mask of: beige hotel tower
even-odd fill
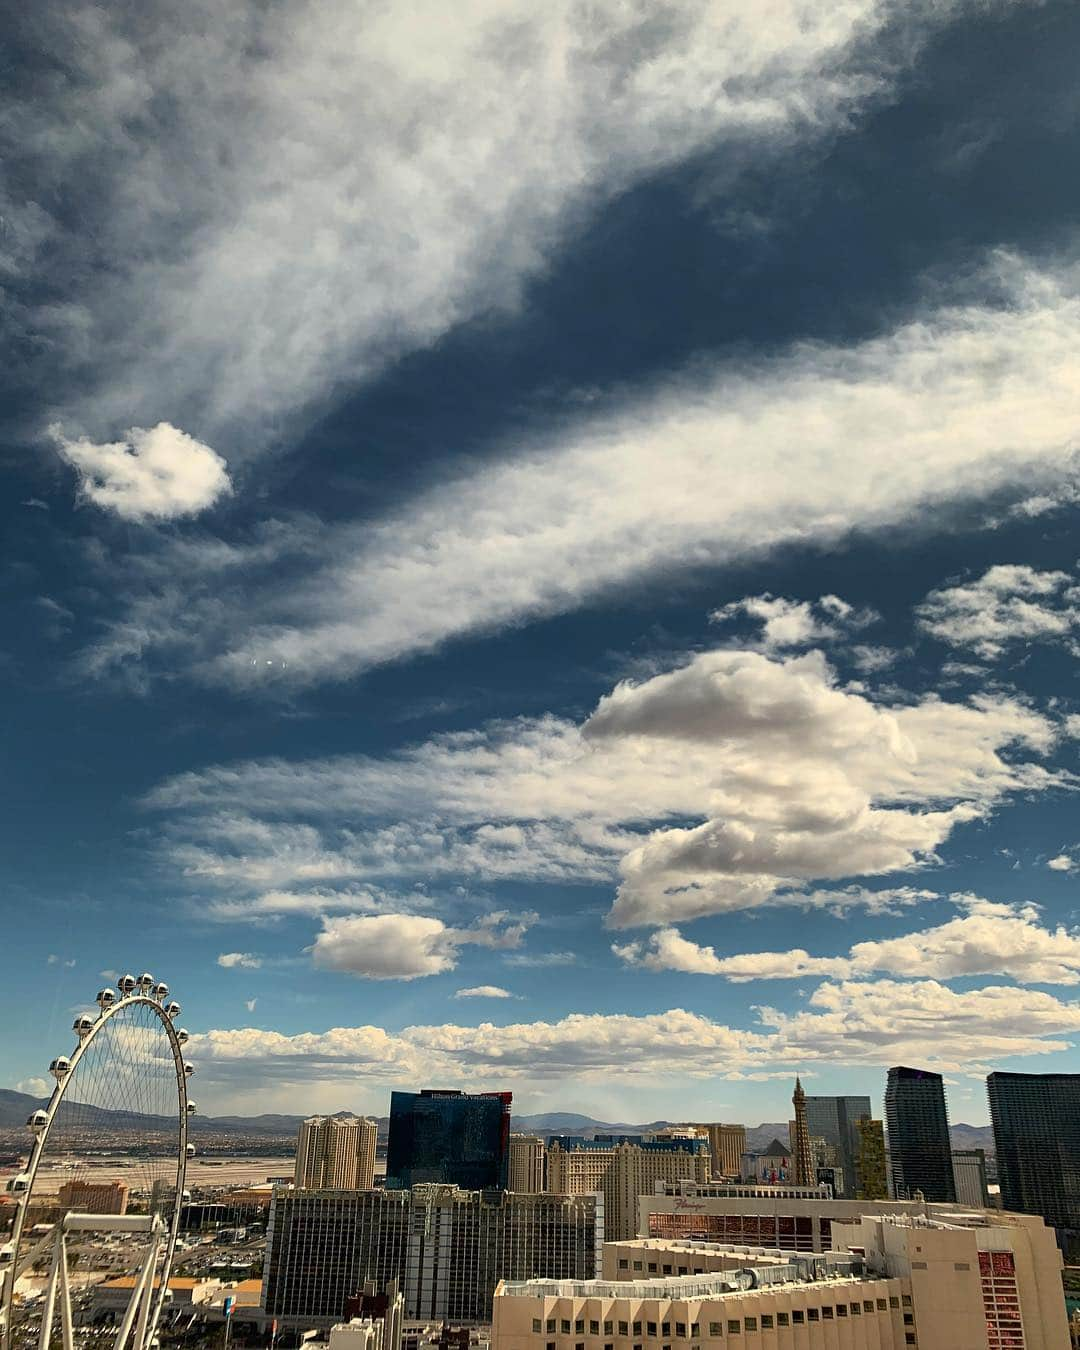
[[[300,1127],[298,1134],[294,1180],[297,1188],[320,1189],[371,1190],[374,1186],[377,1127],[375,1120],[345,1116],[316,1117],[305,1120]]]

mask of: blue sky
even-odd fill
[[[0,1081],[31,1087],[108,971],[151,968],[184,1002],[204,1110],[384,1109],[392,1085],[511,1087],[521,1110],[579,1109],[602,1118],[783,1119],[796,1070],[812,1091],[881,1093],[888,1064],[922,1063],[947,1073],[954,1120],[984,1121],[988,1069],[1077,1070],[1080,696],[1078,178],[1080,13],[1067,4],[778,0],[771,6],[476,2],[453,8],[414,4],[46,6],[17,18],[0,128],[10,172],[0,205],[4,631],[0,655],[5,700]]]

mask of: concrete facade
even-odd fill
[[[377,1123],[369,1118],[332,1117],[312,1117],[302,1122],[298,1134],[294,1179],[296,1187],[371,1190],[374,1185],[377,1133]]]
[[[574,1137],[551,1136],[547,1151],[547,1190],[549,1194],[577,1195],[600,1192],[604,1199],[605,1236],[610,1239],[629,1238],[637,1232],[639,1197],[652,1191],[658,1181],[682,1181],[708,1182],[712,1168],[708,1140],[699,1138],[598,1137],[592,1141]]]
[[[722,1350],[892,1350],[915,1345],[924,1350],[1069,1350],[1070,1336],[1061,1284],[1061,1261],[1051,1229],[1029,1216],[1007,1215],[994,1220],[981,1213],[969,1223],[880,1215],[843,1228],[837,1249],[824,1256],[793,1257],[788,1253],[742,1250],[710,1244],[647,1242],[611,1244],[604,1257],[605,1279],[579,1282],[530,1281],[500,1284],[494,1300],[492,1350]],[[647,1266],[644,1272],[632,1269],[637,1259]]]
[[[64,1182],[58,1190],[58,1202],[62,1208],[82,1213],[113,1215],[125,1215],[127,1208],[130,1187],[125,1183],[118,1181],[93,1181],[81,1179]]]
[[[511,1192],[536,1194],[545,1192],[546,1162],[546,1146],[542,1137],[520,1133],[511,1133],[509,1139],[508,1188]]]
[[[831,1249],[834,1225],[857,1222],[865,1215],[907,1216],[964,1213],[963,1207],[954,1205],[927,1205],[913,1201],[827,1199],[811,1188],[772,1186],[727,1187],[716,1183],[705,1186],[678,1185],[640,1198],[638,1234],[646,1238],[687,1239],[763,1247],[817,1254]]]
[[[518,1195],[501,1190],[465,1191],[449,1185],[419,1185],[407,1191],[277,1190],[268,1227],[262,1307],[283,1325],[326,1328],[344,1318],[348,1302],[369,1284],[381,1289],[395,1282],[404,1297],[405,1317],[458,1324],[489,1322],[492,1293],[499,1278],[542,1274],[570,1278],[590,1277],[596,1272],[603,1240],[603,1201],[599,1196]]]

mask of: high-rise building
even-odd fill
[[[985,1152],[982,1148],[968,1150],[954,1150],[952,1156],[955,1188],[958,1203],[979,1207],[989,1207],[989,1196]]]
[[[508,1190],[517,1193],[543,1193],[545,1189],[546,1146],[542,1137],[521,1133],[511,1133],[509,1137]]]
[[[737,1178],[740,1174],[742,1157],[746,1150],[746,1125],[738,1124],[708,1123],[695,1123],[695,1128],[704,1132],[709,1141],[713,1176]]]
[[[927,1201],[956,1201],[944,1083],[939,1073],[897,1065],[889,1069],[885,1099],[889,1154],[894,1196],[901,1199],[912,1198],[920,1191]]]
[[[544,1350],[575,1342],[591,1350],[605,1340],[618,1350],[670,1336],[672,1344],[788,1350],[900,1350],[913,1345],[928,1350],[1069,1350],[1069,1332],[1061,1289],[1061,1259],[1051,1229],[1029,1216],[1003,1215],[990,1221],[981,1213],[971,1223],[870,1217],[839,1229],[830,1252],[802,1258],[760,1249],[653,1242],[605,1247],[603,1280],[505,1282],[496,1288],[491,1350]]]
[[[510,1092],[470,1094],[461,1091],[425,1089],[418,1093],[394,1091],[391,1095],[386,1181],[387,1189],[404,1189],[423,1183],[455,1185],[465,1189],[507,1188],[508,1180],[509,1131],[512,1096]]]
[[[374,1120],[347,1116],[316,1117],[309,1118],[302,1123],[298,1133],[294,1180],[298,1188],[333,1188],[369,1190],[373,1187],[378,1126]]]
[[[605,1232],[612,1238],[626,1238],[637,1232],[638,1198],[653,1191],[656,1181],[708,1180],[712,1169],[708,1140],[699,1138],[597,1135],[592,1141],[576,1136],[549,1136],[547,1152],[547,1192],[571,1195],[601,1192],[604,1198]]]
[[[1056,1228],[1080,1228],[1080,1074],[1035,1074],[995,1072],[986,1079],[1003,1208],[1039,1215]]]
[[[888,1175],[883,1122],[865,1115],[854,1121],[855,1139],[855,1183],[853,1197],[861,1199],[884,1199],[888,1197]]]
[[[790,1142],[794,1157],[795,1185],[812,1185],[816,1179],[816,1171],[814,1163],[806,1111],[806,1095],[797,1076],[792,1100],[794,1109],[794,1132]]]
[[[125,1183],[120,1181],[95,1181],[84,1179],[74,1179],[63,1183],[58,1190],[58,1202],[62,1208],[82,1213],[114,1215],[125,1215],[127,1208],[130,1187]]]
[[[499,1279],[540,1275],[555,1279],[589,1278],[598,1270],[603,1238],[603,1203],[599,1196],[518,1195],[500,1190],[464,1191],[454,1186],[420,1185],[411,1190],[335,1191],[276,1190],[268,1222],[262,1308],[283,1326],[327,1327],[341,1320],[368,1283],[387,1289],[395,1280],[404,1297],[406,1319],[462,1323],[490,1321],[492,1293]]]
[[[807,1095],[805,1099],[808,1131],[811,1137],[822,1138],[836,1149],[836,1165],[843,1177],[844,1195],[854,1195],[856,1186],[856,1160],[857,1138],[856,1122],[862,1117],[872,1115],[870,1099],[864,1096],[831,1096]]]

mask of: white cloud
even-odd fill
[[[930,979],[950,979],[979,975],[1005,974],[1021,983],[1080,984],[1080,935],[1060,925],[1055,930],[1040,926],[1035,907],[998,904],[975,897],[953,897],[965,913],[937,927],[885,940],[855,943],[847,956],[813,957],[803,949],[718,956],[713,947],[694,944],[672,928],[660,929],[645,943],[614,944],[613,951],[626,963],[651,969],[723,976],[732,981],[824,977],[857,978],[879,973]]]
[[[371,1025],[289,1035],[250,1028],[212,1031],[192,1038],[191,1049],[208,1084],[227,1083],[232,1093],[257,1080],[259,1086],[350,1077],[383,1085],[423,1077],[488,1086],[552,1082],[591,1073],[642,1084],[752,1075],[768,1063],[771,1073],[823,1063],[886,1065],[902,1061],[977,1074],[989,1063],[1019,1055],[1043,1055],[1069,1048],[1063,1037],[1080,1029],[1080,1005],[1039,991],[994,986],[958,992],[932,980],[842,981],[820,985],[803,1010],[790,1014],[762,1007],[752,1029],[732,1027],[681,1008],[649,1015],[573,1013],[552,1022],[409,1026],[395,1033]]]
[[[51,1090],[51,1085],[42,1077],[31,1077],[16,1082],[15,1087],[16,1091],[27,1094],[37,1098],[49,1097]]]
[[[1039,641],[1069,641],[1080,626],[1080,588],[1070,574],[1060,571],[1038,571],[1026,565],[996,565],[972,582],[938,589],[930,593],[916,611],[921,629],[953,647],[967,647],[985,661],[1000,656],[1009,644]]]
[[[390,909],[373,882],[452,877],[621,883],[610,921],[616,926],[672,923],[705,914],[764,904],[895,909],[927,897],[909,885],[876,892],[849,880],[928,867],[957,826],[988,813],[1007,792],[1044,790],[1063,780],[1036,761],[1056,743],[1057,725],[1016,700],[999,695],[952,703],[933,697],[891,706],[841,686],[821,653],[773,659],[759,652],[721,650],[697,654],[680,667],[642,682],[618,684],[581,728],[555,718],[522,720],[440,737],[379,760],[353,756],[297,763],[267,760],[208,769],[161,784],[150,804],[167,812],[171,856],[188,874],[223,891],[221,915]],[[811,886],[823,880],[848,883],[825,893]],[[430,900],[416,896],[403,909],[430,908]],[[352,907],[334,896],[367,896]]]
[[[1062,872],[1070,872],[1076,870],[1079,865],[1074,858],[1066,852],[1049,859],[1046,866],[1051,870]]]
[[[1072,355],[1080,341],[1080,304],[1069,282],[1029,276],[1016,279],[1013,309],[944,311],[854,349],[803,348],[756,370],[722,368],[680,380],[563,432],[561,445],[540,444],[409,503],[398,515],[324,537],[328,563],[289,589],[276,582],[226,619],[210,615],[201,644],[187,652],[200,677],[247,686],[266,677],[248,656],[254,649],[274,660],[273,681],[304,685],[354,674],[460,636],[575,607],[613,588],[665,568],[745,558],[793,541],[836,541],[854,528],[871,529],[910,520],[931,505],[999,491],[1018,481],[1052,481],[1059,475],[1080,411],[1080,385]],[[882,450],[880,427],[890,426],[888,449]]]
[[[930,979],[905,983],[887,979],[878,981],[845,981],[822,984],[811,996],[807,1010],[789,1014],[766,1008],[758,1010],[764,1024],[773,1028],[788,1054],[814,1061],[864,1062],[877,1064],[922,1063],[979,1074],[987,1062],[1007,1057],[1047,1053],[1069,1047],[1056,1037],[1080,1029],[1080,1003],[1060,1000],[1044,992],[999,985],[958,992]]]
[[[250,1013],[255,1011],[257,1004],[257,997],[254,997],[248,1000],[245,1000],[245,1006],[248,1012]]]
[[[478,998],[501,999],[509,999],[517,997],[509,991],[498,986],[490,985],[482,985],[469,988],[459,989],[453,996],[457,999]]]
[[[224,460],[209,447],[163,421],[150,429],[132,428],[121,442],[96,444],[84,438],[69,439],[57,428],[52,429],[60,454],[79,472],[81,495],[127,520],[168,519],[195,514],[212,505],[231,488]]]
[[[262,965],[262,958],[251,953],[239,952],[230,952],[217,955],[217,965],[227,969],[235,968],[250,969],[259,969]]]
[[[77,961],[73,958],[63,958],[56,954],[49,954],[46,963],[49,965],[59,965],[66,969],[74,968]]]
[[[501,912],[486,916],[470,929],[449,928],[438,918],[403,914],[324,917],[322,929],[312,948],[314,965],[371,979],[394,979],[409,980],[453,970],[457,964],[459,947],[469,944],[498,948],[515,948],[536,916],[529,915],[512,918]]]
[[[755,162],[770,148],[827,135],[888,90],[897,66],[919,50],[921,32],[947,20],[957,6],[918,4],[899,16],[885,0],[777,0],[765,12],[675,0],[660,12],[642,0],[603,0],[584,8],[569,1],[472,0],[465,9],[416,0],[401,9],[309,0],[281,9],[245,0],[224,7],[198,0],[183,13],[149,0],[135,24],[121,8],[60,4],[38,35],[71,76],[2,111],[13,147],[47,146],[49,182],[94,178],[95,194],[73,225],[48,213],[48,194],[2,201],[9,241],[22,239],[15,271],[71,267],[64,305],[48,304],[34,316],[55,364],[63,352],[81,375],[73,413],[80,424],[105,427],[148,416],[199,417],[207,430],[255,422],[268,427],[333,389],[343,376],[362,377],[477,313],[514,304],[524,280],[542,269],[567,227],[641,176],[724,140],[732,163]],[[78,270],[88,228],[104,267]],[[169,118],[146,116],[155,99],[169,106]]]
[[[797,647],[808,647],[835,641],[843,634],[863,628],[876,621],[880,617],[870,609],[857,609],[835,595],[826,595],[815,602],[790,600],[765,593],[725,604],[711,615],[713,622],[724,623],[743,615],[762,624],[760,646],[769,653]]]

